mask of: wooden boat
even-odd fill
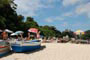
[[[2,40],[0,40],[0,57],[5,55],[9,53],[8,52],[10,51],[10,45],[6,42]]]
[[[16,41],[18,42],[11,43],[11,47],[14,52],[24,52],[36,50],[36,49],[40,49],[41,45],[41,42],[37,42],[25,41]]]

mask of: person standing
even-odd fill
[[[30,32],[28,32],[28,38],[27,36],[26,40],[30,40]]]
[[[37,32],[37,39],[41,38],[40,37],[40,32],[41,31]]]

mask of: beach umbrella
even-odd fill
[[[12,33],[14,32],[8,29],[3,30],[8,33]]]
[[[84,34],[84,31],[80,30],[78,30],[75,32],[77,35]]]
[[[19,34],[13,33],[12,32],[11,36],[15,36]]]
[[[4,32],[1,30],[0,28],[0,32]]]
[[[22,31],[17,31],[14,33],[19,34],[25,33]]]
[[[28,29],[28,33],[29,32],[37,33],[38,31],[38,29],[36,28],[32,28]]]

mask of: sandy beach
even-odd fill
[[[90,45],[84,44],[78,44],[64,43],[42,43],[42,48],[39,50],[34,51],[30,52],[22,53],[12,53],[4,57],[0,58],[0,60],[90,60]]]

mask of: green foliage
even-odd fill
[[[80,37],[83,39],[90,39],[90,30],[86,30],[88,31],[85,31],[85,34]]]
[[[3,29],[7,26],[5,25],[6,19],[4,17],[0,16],[0,29]]]
[[[38,28],[40,26],[36,23],[38,22],[35,22],[33,18],[29,17],[27,17],[27,19],[25,23],[25,27],[27,27],[27,29],[32,28]]]
[[[68,35],[70,38],[75,37],[74,32],[69,30],[64,30],[66,31],[63,31],[61,35],[63,36],[61,37]]]
[[[61,32],[57,30],[56,29],[54,26],[40,26],[40,30],[43,35],[47,37],[59,37],[61,34]]]
[[[27,17],[26,21],[24,18],[25,17],[21,15],[17,15],[16,11],[15,10],[17,6],[14,2],[14,0],[0,0],[0,29],[6,29],[6,28],[14,31],[19,30],[21,30],[25,32],[25,36],[26,34],[28,29],[31,28],[38,28],[41,32],[41,34],[47,37],[59,37],[68,35],[70,37],[75,37],[74,33],[72,32],[74,31],[70,31],[66,30],[62,32],[62,33],[53,26],[39,26],[37,22],[31,17]],[[90,30],[88,30],[84,32],[86,33],[80,37],[82,38],[85,39],[90,39]]]
[[[4,7],[4,6],[9,5],[12,6],[15,10],[17,5],[13,2],[15,0],[0,0],[0,8]]]
[[[0,0],[0,7],[2,7],[7,4],[9,4],[11,0]]]
[[[55,37],[53,36],[58,37],[61,35],[61,34],[62,33],[53,26],[39,26],[37,22],[31,17],[27,17],[25,21],[24,16],[20,15],[17,15],[16,11],[15,10],[17,6],[13,1],[14,0],[0,0],[0,29],[7,29],[5,28],[12,30],[12,31],[21,30],[25,32],[25,36],[26,34],[28,29],[31,28],[38,28],[41,32],[41,34],[47,37]]]
[[[0,0],[1,5],[0,3],[1,7],[0,5],[0,16],[4,18],[1,19],[2,21],[0,21],[0,23],[3,23],[0,25],[2,29],[3,26],[4,29],[7,28],[14,31],[18,29],[17,28],[19,24],[17,17],[17,14],[14,8],[12,7],[15,7],[15,3],[14,5],[13,0]],[[3,19],[4,19],[5,20],[3,20]]]

